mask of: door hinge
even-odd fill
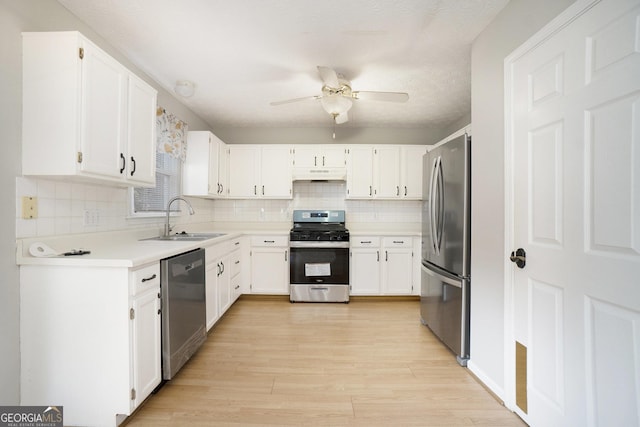
[[[133,387],[131,390],[130,396],[131,394],[131,400],[135,400],[136,398],[136,391]]]
[[[130,308],[130,312],[129,315],[131,320],[133,320],[135,317],[135,312],[134,308]]]
[[[77,163],[82,163],[83,159],[83,153],[81,152],[77,152]]]
[[[79,50],[78,55],[79,53],[79,58],[82,59],[84,58],[84,48],[80,47]]]

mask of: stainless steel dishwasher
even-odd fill
[[[205,249],[198,249],[161,260],[162,329],[162,380],[170,380],[198,349],[206,339],[205,265]]]

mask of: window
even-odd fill
[[[156,155],[156,188],[133,188],[130,192],[130,217],[143,217],[164,215],[169,201],[174,197],[181,195],[181,174],[182,164],[186,155],[186,144],[187,124],[166,111],[162,107],[158,107],[156,113],[157,148]],[[175,212],[179,212],[176,205]]]
[[[156,188],[133,188],[131,192],[131,216],[137,217],[165,215],[167,204],[172,198],[180,195],[181,191],[181,160],[168,153],[164,153],[156,152]]]

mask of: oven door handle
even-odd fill
[[[314,286],[309,289],[312,291],[327,291],[330,289],[327,287],[320,287]]]
[[[349,241],[311,241],[313,242],[305,241],[290,241],[289,245],[291,249],[292,248],[307,248],[311,249],[316,248],[327,248],[332,249],[349,248]]]

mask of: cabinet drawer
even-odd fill
[[[269,247],[273,246],[278,247],[288,247],[289,243],[288,235],[273,236],[265,235],[259,236],[251,236],[251,247]]]
[[[403,236],[401,237],[385,237],[383,240],[383,244],[385,248],[394,247],[412,247],[413,242],[412,241],[412,237],[408,236]]]
[[[354,248],[355,247],[380,247],[380,238],[372,236],[352,236],[350,239],[350,247]]]
[[[159,263],[154,263],[154,264],[135,270],[131,272],[131,294],[136,295],[154,287],[160,286],[160,270]]]
[[[231,253],[230,258],[230,265],[231,263],[230,270],[231,276],[232,278],[241,272],[241,252],[240,250],[236,250]]]

